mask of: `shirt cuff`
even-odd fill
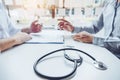
[[[93,40],[93,44],[95,45],[102,46],[103,48],[104,44],[104,38],[96,37],[94,37]]]

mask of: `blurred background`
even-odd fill
[[[8,14],[14,23],[17,24],[16,27],[21,27],[22,24],[26,25],[30,24],[33,20],[39,20],[40,23],[44,24],[44,27],[56,26],[58,21],[56,20],[62,18],[63,18],[68,20],[73,23],[73,25],[77,26],[80,25],[86,25],[87,22],[87,25],[90,25],[92,20],[93,21],[96,20],[98,16],[102,11],[102,8],[107,0],[106,1],[104,0],[1,0],[4,4],[6,6],[6,10],[8,13]]]

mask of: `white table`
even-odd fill
[[[73,47],[84,51],[88,53],[94,57],[99,61],[101,61],[107,65],[108,69],[104,71],[99,70],[95,68],[92,64],[92,60],[88,57],[83,54],[79,54],[83,57],[83,63],[78,68],[76,74],[71,80],[120,80],[120,60],[117,58],[110,52],[107,49],[93,45],[89,44],[81,43],[82,42],[77,42],[73,41],[70,37],[65,37],[65,44],[23,44],[15,47],[4,52],[0,55],[0,80],[44,80],[36,75],[34,72],[33,67],[34,62],[43,55],[56,49],[58,49],[62,48],[66,45],[75,46]],[[50,67],[51,65],[54,70],[56,68],[53,64],[55,63],[51,63]],[[56,69],[65,70],[64,68],[58,67]],[[49,67],[47,63],[46,66],[48,66]]]

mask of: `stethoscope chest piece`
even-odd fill
[[[107,66],[102,62],[98,61],[94,61],[93,65],[94,65],[95,68],[102,70],[106,70],[107,68]]]

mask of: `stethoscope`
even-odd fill
[[[33,67],[34,71],[36,74],[37,75],[40,77],[51,80],[59,80],[63,79],[61,80],[65,79],[72,78],[76,71],[79,63],[79,65],[81,65],[83,60],[81,56],[78,57],[80,58],[75,59],[70,57],[68,54],[64,53],[64,58],[74,63],[74,65],[73,69],[70,73],[63,76],[49,76],[44,74],[39,71],[38,71],[37,67],[39,63],[44,62],[42,60],[48,56],[57,52],[69,50],[74,51],[80,52],[86,55],[91,58],[94,62],[93,63],[94,67],[100,70],[106,70],[107,68],[107,66],[103,63],[99,61],[98,61],[93,57],[87,53],[81,50],[72,48],[63,48],[61,49],[55,50],[51,52],[50,52],[47,54],[38,59],[35,63]]]

